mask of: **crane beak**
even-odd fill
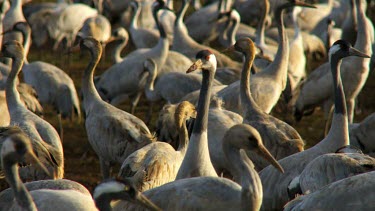
[[[150,210],[155,211],[162,211],[162,209],[161,209],[152,202],[145,196],[140,192],[138,192],[137,194],[136,192],[136,196],[135,200],[139,203],[142,204],[142,205]]]
[[[198,69],[201,69],[203,64],[202,60],[200,59],[197,60],[197,61],[192,64],[186,72],[186,73],[190,73]]]
[[[0,34],[3,35],[9,33],[13,31],[14,30],[10,29],[5,31],[4,31]]]
[[[104,44],[107,44],[113,41],[117,40],[117,38],[113,36],[112,35],[109,39],[104,42]]]
[[[75,52],[80,52],[80,48],[79,44],[77,45],[72,47],[68,49],[68,51],[64,54],[77,53]]]
[[[284,173],[284,169],[282,167],[278,162],[271,154],[263,145],[260,145],[259,148],[259,154],[272,164],[272,165],[282,173]]]
[[[356,56],[365,58],[369,58],[371,57],[366,54],[352,47],[350,47],[349,50],[349,55],[352,56]]]
[[[31,163],[35,164],[49,176],[51,176],[49,171],[47,169],[44,164],[39,161],[39,160],[32,150],[30,150],[26,155],[25,159]]]
[[[296,0],[294,3],[295,6],[298,6],[312,8],[317,8],[317,7],[311,4],[306,3],[301,1]]]
[[[220,52],[223,53],[230,52],[234,52],[235,50],[235,48],[233,44],[232,46],[231,46],[227,48]]]

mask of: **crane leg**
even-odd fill
[[[107,162],[102,158],[100,158],[100,165],[101,171],[103,178],[104,179],[108,179],[110,176],[110,166],[109,162]]]
[[[61,141],[62,143],[63,141],[63,129],[62,120],[61,113],[58,113],[57,115],[59,127],[59,133]]]
[[[131,114],[134,114],[135,113],[135,109],[137,105],[142,94],[142,91],[139,91],[133,99],[132,97],[131,108]]]
[[[146,118],[146,125],[150,125],[149,124],[151,121],[152,117],[153,107],[154,103],[152,102],[150,102],[149,105],[149,107]]]

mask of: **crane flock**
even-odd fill
[[[105,210],[350,210],[373,210],[375,206],[375,109],[371,93],[375,43],[374,32],[375,2],[366,0],[261,0],[95,0],[81,1],[59,0],[55,2],[11,0],[3,0],[0,5],[0,210]],[[78,167],[92,165],[92,160],[98,165],[90,172]],[[85,150],[79,161],[71,156]],[[110,51],[111,61],[106,61],[106,49]],[[57,124],[51,117],[50,113],[57,113]],[[89,147],[96,155],[88,155]]]

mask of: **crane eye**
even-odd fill
[[[125,185],[124,189],[125,191],[129,191],[130,190],[130,186],[126,185]]]

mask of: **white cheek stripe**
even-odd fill
[[[15,152],[16,151],[14,145],[14,144],[11,138],[9,136],[8,139],[7,137],[3,143],[1,150],[1,154],[4,155],[8,154],[12,152]]]
[[[96,187],[94,191],[93,198],[97,198],[101,195],[105,193],[110,193],[123,191],[124,189],[124,185],[120,183],[116,182],[106,182],[108,183],[103,183]]]
[[[217,64],[216,56],[213,54],[212,53],[209,57],[209,60],[208,60],[212,65],[216,70]]]

